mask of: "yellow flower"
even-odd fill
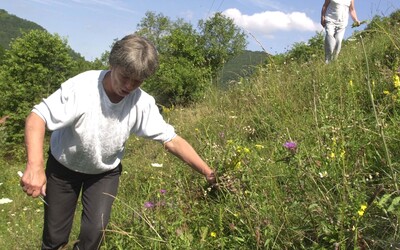
[[[349,82],[349,84],[352,88],[353,87],[353,83],[351,79]]]
[[[245,147],[244,149],[243,149],[245,153],[250,153],[250,149],[249,149]]]
[[[257,144],[254,146],[258,149],[262,149],[265,147],[263,145]]]
[[[240,161],[236,163],[235,166],[238,170],[239,169],[241,168],[241,162]]]
[[[164,106],[160,106],[162,107],[162,112],[166,114],[167,113],[171,112],[173,110],[173,106],[170,108]]]
[[[385,90],[384,89],[383,94],[388,95],[391,93],[387,90]]]
[[[399,87],[400,89],[400,77],[398,75],[394,75],[393,78],[394,83],[394,87],[398,89]]]
[[[340,155],[340,158],[344,158],[345,154],[345,151],[343,150]]]
[[[335,158],[335,154],[336,153],[332,152],[331,151],[330,158]]]
[[[358,214],[361,218],[364,214],[366,209],[367,209],[367,205],[366,204],[362,204],[360,208],[360,210],[358,210]]]
[[[210,236],[215,238],[217,236],[216,232],[212,232],[211,231]]]

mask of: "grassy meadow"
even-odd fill
[[[398,24],[391,27],[377,25],[371,30],[355,35],[345,42],[338,61],[325,65],[322,50],[304,62],[284,57],[271,57],[268,63],[257,69],[252,77],[238,80],[229,90],[211,89],[202,102],[190,107],[164,108],[165,119],[175,126],[177,132],[189,141],[209,164],[218,171],[219,190],[208,188],[205,179],[163,149],[159,143],[132,137],[128,143],[119,193],[114,204],[111,221],[105,232],[105,240],[101,249],[357,249],[400,249],[400,194],[399,190],[400,150],[400,81],[397,72],[400,62],[400,32]],[[24,154],[22,146],[13,159],[0,159],[3,171],[0,188],[1,198],[10,198],[12,202],[0,205],[0,249],[40,249],[43,207],[41,200],[28,197],[20,190],[17,170],[24,170]],[[77,237],[79,227],[75,222],[69,247]],[[75,221],[79,222],[79,212]]]

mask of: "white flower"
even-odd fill
[[[11,202],[13,201],[11,199],[7,198],[1,198],[0,200],[0,204],[12,203]]]
[[[323,171],[322,174],[320,171],[319,175],[321,179],[322,178],[329,176],[328,175],[327,171]]]
[[[151,166],[154,167],[162,167],[163,165],[164,164],[155,163],[151,163]]]

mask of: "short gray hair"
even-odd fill
[[[126,36],[120,40],[115,43],[112,48],[109,57],[109,63],[111,67],[116,67],[123,71],[127,75],[134,79],[140,80],[144,80],[154,74],[158,67],[158,55],[157,51],[155,47],[150,41],[143,37],[133,34]]]

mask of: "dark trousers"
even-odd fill
[[[118,189],[119,179],[122,169],[121,163],[114,169],[105,173],[93,175],[79,173],[68,169],[55,160],[50,152],[46,167],[47,184],[45,200],[49,204],[44,206],[44,223],[42,249],[58,249],[67,244],[72,227],[76,205],[81,192],[82,209],[80,232],[78,242],[74,245],[74,249],[85,250],[98,250],[104,235],[104,231],[109,221],[112,205]]]

